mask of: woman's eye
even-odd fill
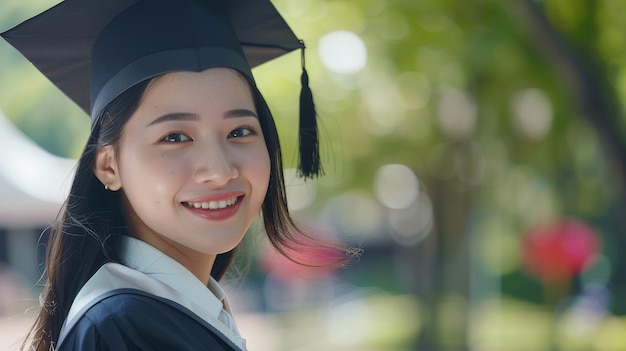
[[[169,133],[161,140],[168,142],[175,143],[189,141],[192,139],[182,133]]]
[[[239,138],[244,137],[249,135],[254,134],[254,131],[249,128],[243,127],[242,128],[238,128],[234,130],[229,134],[229,138]]]

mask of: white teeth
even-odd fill
[[[196,208],[209,209],[213,210],[217,209],[221,209],[234,205],[237,201],[238,197],[234,197],[229,199],[217,201],[201,202],[186,202],[187,206]]]

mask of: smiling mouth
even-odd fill
[[[236,196],[231,198],[218,201],[198,202],[184,202],[183,205],[193,208],[199,209],[203,209],[214,210],[223,209],[234,205],[239,201],[239,197]]]

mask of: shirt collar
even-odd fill
[[[213,277],[209,277],[209,282],[207,287],[195,276],[181,264],[154,247],[140,240],[130,237],[125,236],[122,240],[121,257],[121,263],[131,268],[141,272],[155,279],[160,281],[174,289],[186,297],[191,301],[197,301],[198,307],[206,310],[216,317],[220,314],[223,307],[228,311],[230,305],[223,289]]]

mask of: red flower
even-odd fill
[[[579,220],[569,219],[564,221],[541,227],[532,228],[525,233],[523,243],[523,265],[527,273],[545,282],[566,282],[577,276],[588,266],[598,253],[600,245],[595,232],[588,226]]]

